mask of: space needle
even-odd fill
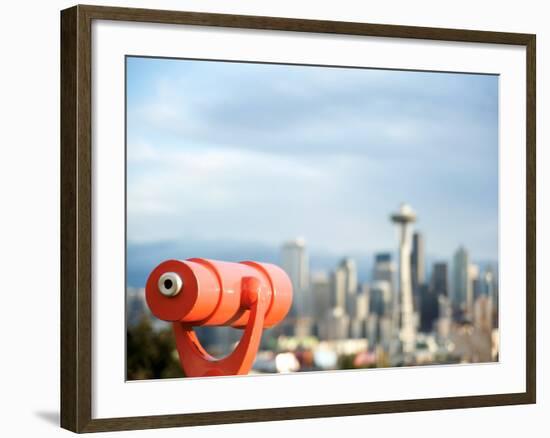
[[[412,289],[410,259],[411,248],[410,229],[410,224],[416,221],[416,214],[408,204],[401,204],[399,210],[391,215],[391,221],[397,225],[399,229],[399,286],[400,308],[400,331],[399,335],[401,342],[404,355],[414,353],[416,338],[416,324],[414,312]]]

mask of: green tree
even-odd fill
[[[173,334],[171,328],[169,328],[158,331],[153,330],[149,318],[144,316],[136,326],[132,327],[127,330],[127,380],[136,380],[184,377],[178,358]]]

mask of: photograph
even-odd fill
[[[499,74],[381,69],[349,66],[265,63],[244,61],[129,56],[125,57],[126,305],[126,380],[139,380],[268,373],[327,372],[358,369],[422,366],[458,366],[499,361]]]

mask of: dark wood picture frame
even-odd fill
[[[535,73],[536,35],[526,34],[326,21],[267,17],[88,6],[80,5],[61,11],[61,426],[75,432],[87,432],[297,419],[371,414],[536,403],[536,157],[535,144],[536,78]],[[92,419],[92,313],[91,264],[92,233],[91,70],[91,25],[93,20],[111,20],[305,32],[515,45],[526,46],[526,153],[527,163],[526,224],[526,392],[516,393],[312,406],[120,418]]]

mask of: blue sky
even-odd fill
[[[278,247],[285,240],[303,235],[311,250],[343,255],[392,249],[397,246],[397,236],[388,216],[405,200],[418,214],[416,228],[425,234],[428,254],[448,258],[461,243],[467,247],[474,259],[497,260],[498,243],[498,77],[485,75],[415,72],[139,58],[127,58],[127,234],[129,243],[180,242],[233,242]]]

